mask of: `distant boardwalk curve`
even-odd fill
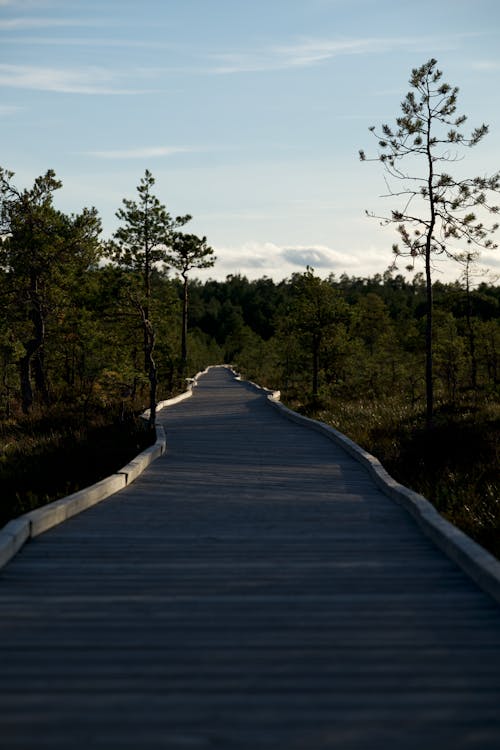
[[[230,750],[496,750],[500,747],[500,607],[427,539],[406,512],[379,491],[363,468],[326,437],[288,421],[268,405],[265,396],[219,367],[202,376],[191,398],[157,414],[167,433],[168,450],[136,482],[107,500],[29,542],[0,573],[0,750],[183,750],[188,747]]]

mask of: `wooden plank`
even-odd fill
[[[104,502],[30,542],[0,574],[0,746],[7,748],[175,750],[179,748],[353,750],[496,749],[500,746],[500,608],[424,537],[408,515],[379,491],[362,468],[325,437],[286,421],[266,403],[265,396],[234,380],[228,371],[216,368],[203,377],[191,398],[158,414],[167,432],[168,450],[134,484]]]

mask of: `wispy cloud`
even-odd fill
[[[308,67],[320,64],[340,56],[386,52],[396,49],[415,49],[431,47],[439,50],[455,48],[465,35],[436,36],[352,38],[336,39],[304,39],[288,45],[276,45],[246,52],[216,54],[212,56],[214,64],[207,72],[218,74],[228,74],[248,72],[261,72]]]
[[[17,17],[8,19],[0,19],[0,31],[11,31],[41,28],[70,27],[95,25],[95,22],[86,22],[81,20],[54,18],[28,17]]]
[[[40,67],[0,64],[0,86],[63,93],[86,94],[128,94],[126,95],[149,93],[144,89],[131,89],[120,86],[120,81],[126,76],[125,72],[119,74],[104,68],[90,67],[71,69],[46,68]]]
[[[2,38],[2,44],[6,44],[17,45],[24,44],[46,46],[75,47],[73,46],[92,47],[154,49],[171,49],[173,45],[168,42],[134,39],[95,38],[95,36],[83,37],[72,37],[66,35],[62,37],[48,36],[17,36]]]
[[[14,7],[17,9],[35,8],[48,7],[53,7],[59,5],[61,2],[61,0],[0,0],[0,7]]]
[[[187,153],[196,150],[189,147],[167,147],[161,146],[159,147],[143,147],[131,149],[106,150],[90,151],[85,154],[103,159],[139,159],[159,157],[166,157],[181,153]]]
[[[209,72],[220,74],[229,74],[247,72],[261,72],[309,66],[326,60],[340,53],[340,46],[345,54],[347,48],[345,44],[336,46],[335,43],[315,42],[310,42],[289,46],[277,46],[241,53],[225,53],[213,55],[213,59],[215,64]]]
[[[495,72],[500,70],[500,60],[480,60],[469,63],[469,67],[473,70],[485,72],[489,72],[490,71]]]

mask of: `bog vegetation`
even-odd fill
[[[153,426],[155,402],[184,389],[185,378],[210,364],[231,363],[249,379],[282,391],[282,400],[293,408],[334,425],[378,457],[393,476],[431,499],[442,513],[500,556],[499,434],[500,430],[500,286],[483,274],[472,248],[457,255],[457,281],[444,283],[417,272],[411,278],[392,267],[372,277],[319,276],[309,267],[278,283],[266,277],[253,281],[235,274],[222,281],[197,281],[196,269],[210,267],[216,260],[206,239],[182,231],[191,216],[173,217],[154,195],[154,178],[147,170],[138,187],[136,199],[125,199],[117,214],[121,225],[110,242],[101,241],[99,216],[93,207],[68,217],[54,206],[61,184],[52,170],[37,179],[32,188],[17,187],[14,174],[0,169],[0,495],[0,525],[13,516],[111,473],[152,440],[152,430],[142,427],[136,415],[150,406]],[[411,243],[410,255],[440,250],[434,241],[411,240],[404,227],[404,217],[397,215],[399,233]],[[432,400],[429,414],[429,374],[432,379]],[[429,373],[429,341],[432,345],[432,369]]]

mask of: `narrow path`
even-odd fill
[[[500,746],[500,608],[424,537],[404,511],[378,491],[362,468],[325,437],[285,420],[252,388],[238,382],[225,369],[213,369],[201,379],[192,398],[158,414],[167,431],[168,450],[132,486],[29,543],[0,574],[0,747],[4,750],[183,750],[187,748],[213,748],[217,750],[498,750]]]

